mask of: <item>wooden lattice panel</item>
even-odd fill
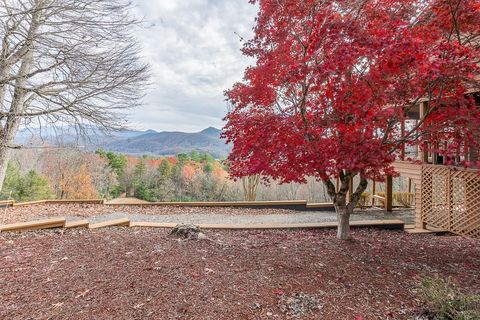
[[[473,171],[453,169],[443,166],[424,165],[422,169],[422,218],[423,222],[432,226],[450,231],[457,234],[478,238],[480,238],[480,176],[478,172]]]

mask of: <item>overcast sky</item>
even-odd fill
[[[257,11],[256,6],[249,4],[247,0],[134,0],[139,14],[143,16],[147,27],[136,32],[143,47],[143,57],[151,66],[153,84],[147,92],[144,106],[137,109],[130,117],[132,126],[141,129],[153,129],[159,131],[183,131],[192,132],[199,131],[209,126],[222,127],[222,119],[227,111],[223,91],[230,88],[233,83],[242,79],[244,68],[252,62],[242,55],[240,49],[242,45],[238,34],[248,40],[252,35],[252,29]]]

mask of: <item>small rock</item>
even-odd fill
[[[303,316],[315,313],[322,308],[321,297],[324,292],[320,292],[316,294],[294,293],[290,295],[282,295],[278,303],[280,310],[287,315],[296,317]]]
[[[214,270],[210,268],[206,268],[204,269],[207,274],[212,273],[214,273]]]
[[[178,238],[179,239],[185,239],[189,240],[193,239],[197,239],[199,238],[199,234],[203,234],[200,230],[198,226],[189,224],[177,224],[173,229],[170,234],[170,236],[173,236]]]
[[[197,236],[197,239],[200,240],[207,240],[208,238],[203,232],[199,232]]]

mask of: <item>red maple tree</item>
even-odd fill
[[[368,179],[381,180],[387,175],[395,175],[392,165],[400,148],[406,146],[419,146],[424,150],[439,152],[458,161],[457,153],[479,144],[480,110],[474,100],[479,98],[472,93],[479,89],[480,25],[480,3],[475,0],[362,0],[339,1],[318,0],[260,0],[254,38],[244,44],[243,53],[256,59],[256,63],[245,71],[244,81],[236,84],[226,94],[232,107],[227,116],[223,135],[234,145],[230,156],[232,176],[240,177],[256,174],[283,182],[304,182],[306,176],[315,176],[324,182],[336,208],[339,224],[337,238],[350,240],[349,218],[367,184]],[[421,102],[424,107],[423,119],[402,129],[404,122]],[[351,179],[358,175],[361,181],[347,201]],[[333,181],[337,177],[342,182],[337,191]]]

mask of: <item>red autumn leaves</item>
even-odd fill
[[[256,59],[256,63],[245,71],[245,81],[234,85],[226,94],[233,107],[226,117],[225,135],[234,147],[230,157],[232,174],[239,177],[258,173],[285,181],[304,181],[304,176],[316,176],[321,179],[338,176],[340,171],[349,172],[376,179],[392,171],[391,164],[401,143],[433,149],[446,155],[463,154],[468,146],[479,146],[480,111],[471,92],[473,87],[478,86],[480,47],[478,43],[480,11],[477,1],[397,1],[323,1],[265,0],[258,2],[260,9],[253,39],[245,43],[243,53]],[[407,114],[418,110],[418,102],[427,102],[425,122],[407,125],[402,139],[400,123],[407,118]]]

